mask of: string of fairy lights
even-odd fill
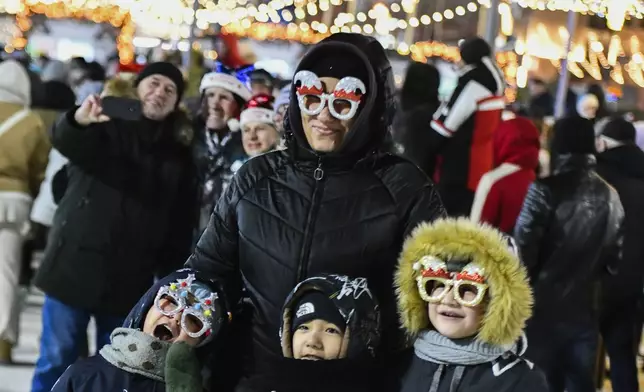
[[[483,7],[490,8],[490,0],[479,0],[429,13],[418,14],[420,0],[406,0],[372,4],[369,9],[357,9],[356,1],[340,0],[271,0],[263,4],[256,5],[247,0],[198,0],[198,6],[182,0],[165,0],[161,8],[158,0],[5,0],[0,3],[0,12],[16,15],[16,29],[3,28],[4,34],[13,34],[13,39],[6,49],[21,48],[26,45],[25,33],[31,28],[30,15],[41,14],[54,18],[82,18],[101,23],[110,23],[120,29],[117,44],[121,61],[127,63],[134,59],[133,37],[136,28],[164,39],[183,40],[190,36],[190,29],[193,24],[199,29],[206,30],[215,24],[221,26],[224,33],[259,39],[277,39],[301,42],[307,44],[314,43],[335,32],[353,32],[379,36],[383,45],[417,61],[424,61],[431,57],[441,57],[450,61],[457,61],[460,57],[457,47],[434,41],[409,42],[408,29],[437,24],[477,13]],[[612,30],[620,31],[628,18],[644,18],[644,2],[640,0],[503,0],[498,10],[501,15],[501,34],[511,36],[513,27],[512,6],[545,11],[571,11],[604,17]],[[639,40],[630,40],[631,59],[624,64],[616,59],[624,56],[623,44],[616,38],[612,39],[607,54],[598,49],[601,42],[591,36],[588,40],[589,49],[575,61],[570,61],[568,67],[573,76],[583,77],[585,73],[598,80],[603,76],[600,68],[610,69],[610,76],[615,82],[624,84],[625,75],[644,88],[644,57],[639,48]],[[497,59],[511,84],[523,81],[526,71],[526,57],[530,61],[530,51],[518,44],[516,52],[502,53]],[[554,66],[559,66],[560,57],[551,59]],[[518,64],[519,56],[523,57],[523,64]]]

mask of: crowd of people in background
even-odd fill
[[[553,121],[554,100],[544,80],[530,80],[531,100],[525,108],[507,105],[504,94],[506,86],[488,43],[477,37],[463,40],[458,84],[447,101],[439,100],[440,72],[431,64],[411,63],[400,92],[395,90],[390,62],[377,39],[343,32],[314,45],[302,58],[291,81],[281,83],[267,71],[253,67],[204,69],[196,97],[186,97],[185,75],[171,62],[152,62],[138,72],[107,72],[100,64],[76,58],[66,62],[48,60],[37,74],[17,60],[0,62],[0,363],[9,363],[19,338],[20,288],[33,284],[45,293],[39,354],[31,391],[201,391],[431,391],[593,391],[603,375],[596,358],[610,357],[610,378],[615,392],[638,391],[636,356],[642,329],[644,243],[637,238],[644,230],[644,152],[638,147],[636,123],[608,110],[602,90],[595,85],[581,94],[569,93],[565,117]],[[107,97],[135,99],[141,104],[138,120],[107,116],[103,103]],[[97,353],[90,357],[87,330],[90,319],[95,319]],[[33,252],[44,250],[43,261],[32,271]]]

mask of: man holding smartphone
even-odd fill
[[[185,86],[182,73],[173,64],[161,62],[151,64],[144,68],[134,81],[140,105],[132,105],[132,100],[111,101],[108,117],[99,96],[90,96],[78,107],[63,115],[51,131],[52,144],[71,161],[68,170],[69,184],[56,213],[45,257],[36,277],[36,285],[46,293],[43,309],[43,329],[39,356],[33,380],[32,392],[49,391],[58,378],[78,357],[80,343],[85,334],[90,317],[94,317],[97,325],[97,350],[109,341],[109,335],[115,327],[119,327],[130,309],[153,282],[154,275],[163,276],[179,267],[190,253],[192,232],[196,224],[196,176],[191,157],[190,140],[185,136],[181,112],[177,109]],[[141,116],[136,121],[132,114],[138,110]]]

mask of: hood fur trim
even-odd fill
[[[430,255],[442,259],[458,258],[471,260],[486,270],[489,301],[482,325],[478,334],[478,340],[494,345],[511,345],[520,338],[526,322],[532,314],[533,298],[526,271],[510,248],[507,240],[501,233],[489,226],[474,223],[464,218],[438,220],[431,224],[425,223],[416,228],[405,242],[399,261],[395,277],[395,283],[399,315],[403,326],[409,336],[414,339],[422,330],[431,328],[428,316],[427,303],[421,299],[415,279],[418,273],[412,266],[423,256]]]

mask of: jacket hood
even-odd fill
[[[513,345],[521,336],[526,322],[531,315],[533,298],[525,268],[521,265],[513,241],[490,226],[473,223],[468,219],[444,219],[422,224],[412,232],[411,236],[405,241],[395,276],[395,282],[399,314],[403,327],[411,338],[415,339],[421,331],[432,328],[427,311],[427,303],[420,297],[417,280],[426,269],[422,266],[422,259],[427,257],[450,264],[465,261],[476,265],[489,288],[486,295],[489,299],[484,318],[477,336],[479,341],[497,346]]]
[[[378,302],[368,287],[365,278],[352,279],[346,276],[334,275],[321,275],[323,276],[309,278],[297,285],[289,295],[282,310],[282,324],[280,330],[281,345],[284,357],[293,359],[292,338],[291,329],[294,307],[300,298],[305,294],[312,291],[318,291],[328,296],[337,308],[346,323],[346,327],[339,359],[349,358],[374,357],[380,341],[380,314]]]
[[[195,281],[206,285],[212,292],[217,294],[218,298],[214,301],[215,316],[213,317],[212,334],[213,338],[206,344],[197,348],[197,354],[202,358],[208,355],[217,341],[216,337],[226,328],[230,320],[230,316],[228,302],[222,287],[220,283],[211,277],[198,271],[190,269],[182,269],[171,274],[162,279],[158,280],[140,299],[130,312],[123,324],[123,328],[128,328],[142,330],[147,316],[148,312],[154,304],[155,299],[160,289],[165,286],[169,286],[174,283],[179,279],[185,279],[190,275],[195,275]]]
[[[506,121],[502,121],[494,136],[494,156],[495,166],[499,166],[503,163],[513,163],[525,169],[536,169],[538,166],[538,158],[540,146],[538,130],[530,120],[521,117],[517,117]]]
[[[597,155],[598,164],[602,164],[613,167],[621,173],[629,177],[639,179],[644,179],[644,152],[636,144],[627,144],[609,149]]]
[[[27,106],[31,106],[31,84],[29,76],[26,70],[21,64],[14,60],[7,60],[0,63],[0,75],[3,75],[0,79],[0,102],[12,103]]]
[[[330,56],[339,57],[344,56],[351,61],[361,61],[365,66],[369,79],[364,81],[367,91],[365,101],[361,103],[360,108],[352,127],[346,136],[340,149],[331,153],[323,153],[331,157],[336,156],[351,157],[357,160],[363,157],[369,152],[382,146],[389,131],[396,110],[395,87],[391,65],[381,44],[374,38],[359,34],[339,33],[330,36],[316,45],[303,57],[297,68],[296,73],[302,70],[311,70],[320,59]],[[298,147],[319,156],[324,154],[312,150],[308,143],[301,124],[302,120],[299,105],[295,104],[289,106],[289,113],[285,120],[285,129],[287,134],[292,134]],[[290,92],[290,102],[297,103],[296,89],[298,85],[292,84]]]

